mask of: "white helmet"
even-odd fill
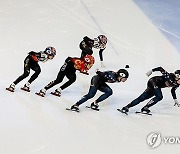
[[[96,38],[94,38],[94,48],[98,48],[103,49],[106,47],[107,41],[107,37],[104,35],[100,35]]]
[[[176,70],[175,73],[174,73],[177,78],[180,78],[180,70]]]
[[[106,46],[107,42],[107,37],[104,35],[99,35],[98,37],[100,41],[101,44],[105,44]]]

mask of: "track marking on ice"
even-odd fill
[[[60,10],[70,17],[78,23],[79,23],[85,26],[94,30],[95,29],[99,31],[108,36],[108,35],[112,37],[112,39],[109,39],[108,43],[116,55],[121,55],[119,54],[123,51],[118,51],[113,45],[114,42],[117,46],[118,46],[125,49],[131,53],[134,53],[139,55],[145,58],[147,58],[155,62],[160,62],[158,61],[160,60],[155,57],[151,57],[148,55],[142,53],[146,53],[150,52],[146,50],[146,51],[140,48],[136,47],[130,43],[122,39],[119,39],[119,37],[117,37],[109,33],[105,33],[100,26],[93,15],[91,13],[88,8],[82,0],[78,1],[74,7],[74,8],[77,7],[77,6],[80,2],[90,16],[93,21],[93,23],[88,21],[88,20],[79,15],[72,9],[70,9],[61,2],[59,1],[53,2],[49,0],[46,0],[49,4],[55,7],[59,10]],[[178,38],[180,37],[176,35],[171,33],[171,32],[166,31],[166,30],[161,28],[161,31],[162,30],[167,32],[172,35]],[[148,22],[150,23],[146,23],[150,26],[153,26],[160,29],[160,27],[155,26],[150,24],[152,22]],[[172,65],[170,64],[166,64],[170,66]],[[111,43],[112,41],[113,43]]]
[[[70,9],[58,1],[59,2],[53,2],[49,0],[47,0],[50,4],[63,12],[74,20],[78,23],[80,23],[85,26],[93,29],[97,29],[97,27],[93,24],[90,22],[89,22],[84,18],[80,16],[74,11],[71,9]]]
[[[106,34],[102,29],[100,25],[98,23],[95,18],[90,11],[83,1],[81,0],[81,3],[82,5],[88,13],[95,24],[98,28],[101,33],[106,35]],[[111,42],[112,41],[109,41],[108,40],[109,44],[113,50],[116,54],[117,55],[119,55],[119,53],[115,48]]]

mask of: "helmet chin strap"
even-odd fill
[[[180,79],[180,78],[175,77],[177,78],[175,79],[177,83]]]
[[[47,55],[48,57],[48,59],[53,59],[55,57],[51,55]]]
[[[122,80],[122,77],[121,77],[119,82],[123,81]]]
[[[123,77],[122,76],[118,76],[117,80],[118,78],[118,82],[121,82]],[[119,79],[120,77],[120,81]]]

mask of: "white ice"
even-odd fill
[[[178,153],[180,150],[180,144],[163,144],[155,149],[149,148],[146,142],[147,135],[152,132],[159,132],[164,136],[179,136],[180,126],[180,108],[173,106],[174,102],[170,93],[170,89],[163,89],[164,99],[155,106],[151,108],[153,116],[137,115],[133,113],[139,109],[148,102],[146,101],[132,108],[128,116],[123,115],[115,109],[121,108],[130,102],[138,96],[145,90],[148,79],[145,74],[149,70],[155,67],[160,66],[164,67],[167,71],[172,72],[180,67],[180,54],[175,47],[151,21],[133,1],[129,0],[19,0],[0,0],[0,64],[1,68],[0,79],[0,154],[97,154],[156,153],[161,154]],[[88,76],[77,73],[77,81],[63,92],[60,98],[50,95],[51,90],[52,91],[59,86],[56,86],[49,90],[45,98],[38,97],[35,93],[55,78],[66,57],[71,56],[80,56],[79,43],[85,35],[94,38],[100,34],[105,34],[108,38],[108,42],[107,47],[104,52],[104,62],[107,68],[101,68],[98,55],[98,50],[94,50],[94,54],[96,61]],[[110,84],[109,85],[113,90],[113,95],[109,98],[101,103],[99,112],[89,110],[84,106],[89,104],[102,93],[97,93],[96,97],[83,104],[80,108],[80,113],[69,112],[64,109],[72,105],[88,92],[91,77],[95,74],[95,69],[116,71],[120,68],[122,68],[127,64],[131,65],[129,70],[130,76],[127,82]],[[38,78],[31,84],[31,93],[27,93],[19,89],[27,82],[28,78],[18,84],[14,93],[11,93],[5,90],[23,71],[23,61],[29,51],[33,50],[38,51],[43,50],[48,46],[54,46],[57,50],[57,55],[54,60],[44,63],[40,63],[42,71]],[[176,96],[180,98],[179,89]],[[161,74],[155,72],[152,76]]]

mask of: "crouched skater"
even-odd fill
[[[43,88],[37,93],[36,94],[43,97],[45,96],[47,90],[58,84],[62,82],[65,76],[68,78],[68,81],[62,85],[53,92],[50,93],[53,95],[61,97],[61,91],[68,87],[73,83],[76,81],[76,70],[79,70],[81,74],[82,73],[88,75],[88,71],[93,65],[95,61],[93,56],[89,55],[87,55],[82,59],[75,57],[68,57],[65,61],[65,62],[60,69],[60,70],[55,80],[53,81],[52,81]]]
[[[113,94],[113,91],[106,83],[125,82],[129,76],[129,74],[127,70],[123,69],[119,69],[117,72],[111,71],[103,71],[105,72],[98,71],[97,70],[96,75],[93,76],[91,80],[90,86],[88,94],[84,95],[79,101],[72,106],[71,106],[70,110],[74,111],[79,112],[79,107],[81,104],[94,97],[97,91],[98,90],[104,93],[98,98],[98,99],[91,103],[91,104],[90,108],[94,110],[98,110],[99,104],[100,102],[106,99]]]
[[[39,75],[41,71],[41,69],[38,63],[39,61],[41,62],[45,62],[49,60],[51,60],[55,57],[56,53],[56,49],[55,48],[50,46],[51,47],[47,47],[44,51],[37,52],[33,51],[29,52],[27,57],[25,58],[24,63],[24,71],[22,75],[20,76],[7,88],[5,89],[11,92],[14,92],[15,88],[16,85],[24,79],[29,76],[31,68],[34,72],[34,73],[30,78],[26,84],[20,89],[30,92],[30,85]]]
[[[99,35],[99,36],[93,39],[92,39],[88,37],[86,35],[80,43],[79,46],[82,51],[81,54],[81,59],[87,54],[92,55],[93,53],[93,48],[98,49],[99,49],[99,56],[101,63],[101,67],[105,67],[103,63],[103,51],[105,50],[107,42],[107,37],[104,35]]]
[[[175,103],[174,106],[178,105],[177,106],[179,107],[180,105],[177,99],[175,91],[179,86],[180,84],[180,70],[177,70],[173,73],[169,73],[166,71],[161,67],[157,67],[147,72],[147,76],[149,76],[153,73],[152,72],[160,71],[162,74],[162,76],[155,76],[149,79],[148,81],[146,90],[137,98],[127,105],[121,109],[122,112],[127,113],[129,110],[129,108],[133,107],[146,100],[150,98],[152,98],[141,110],[141,112],[146,113],[150,113],[150,109],[148,109],[163,99],[163,95],[161,89],[163,88],[172,87],[171,92],[173,98]]]

